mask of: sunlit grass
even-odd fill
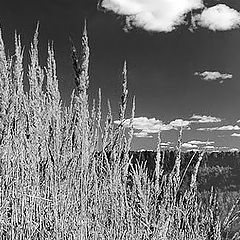
[[[221,218],[218,207],[218,200],[213,191],[204,200],[198,196],[197,187],[197,175],[203,154],[198,154],[198,159],[193,168],[189,188],[182,194],[178,194],[183,177],[180,172],[181,160],[182,129],[178,141],[178,152],[173,169],[170,173],[164,174],[160,143],[161,139],[160,132],[154,176],[149,177],[146,166],[131,163],[131,157],[129,153],[133,136],[133,128],[132,123],[135,111],[135,97],[131,102],[132,107],[130,129],[126,130],[122,124],[114,127],[110,101],[108,104],[108,113],[104,121],[101,111],[101,91],[99,91],[99,100],[90,108],[88,96],[88,88],[89,82],[88,71],[90,50],[88,46],[87,28],[83,31],[81,55],[79,59],[76,48],[72,45],[72,56],[76,87],[71,96],[71,104],[67,107],[62,107],[59,89],[53,45],[48,45],[48,55],[47,62],[45,67],[40,66],[38,52],[38,28],[36,31],[31,46],[29,67],[26,71],[23,66],[23,50],[19,36],[15,35],[15,52],[13,56],[6,55],[4,44],[1,36],[0,41],[0,189],[0,234],[3,239],[146,239],[223,239],[233,223],[238,220],[237,207],[233,211],[234,217]],[[119,121],[124,122],[127,108],[128,93],[127,84],[127,65],[125,61],[123,68],[122,79],[122,95],[120,99],[119,116]],[[23,77],[26,72],[30,88],[26,94],[23,90]],[[239,239],[238,234],[233,233],[229,239]]]

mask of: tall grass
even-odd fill
[[[0,34],[0,218],[0,239],[134,239],[224,239],[232,222],[238,217],[237,204],[230,212],[225,220],[220,220],[217,198],[213,191],[204,201],[197,195],[197,172],[202,159],[202,153],[194,168],[189,189],[183,194],[179,194],[182,176],[180,176],[181,156],[182,130],[180,132],[178,147],[179,152],[172,172],[164,175],[163,166],[163,158],[160,146],[161,137],[159,132],[159,140],[155,174],[149,178],[146,167],[140,164],[132,165],[130,151],[133,134],[133,121],[135,110],[135,97],[132,101],[132,110],[129,130],[124,129],[123,124],[114,127],[110,101],[108,104],[108,112],[103,126],[101,110],[101,91],[99,91],[99,99],[97,104],[94,100],[91,110],[89,106],[88,92],[89,80],[88,71],[90,51],[88,45],[87,27],[83,31],[81,52],[79,57],[76,48],[72,44],[72,59],[76,88],[71,95],[71,104],[67,107],[63,107],[58,86],[58,80],[53,45],[48,43],[48,56],[45,68],[40,66],[38,51],[38,27],[35,33],[30,52],[30,62],[27,72],[23,66],[23,60],[24,50],[21,44],[20,36],[15,35],[15,53],[11,56],[6,55],[3,39]],[[125,61],[123,68],[122,81],[122,93],[119,110],[119,119],[122,124],[125,120],[126,116],[128,94],[127,83],[127,65]],[[30,88],[28,92],[24,92],[23,87],[24,74],[26,73]],[[233,235],[225,239],[240,239],[238,232]]]

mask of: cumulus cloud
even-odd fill
[[[206,141],[193,140],[188,142],[189,144],[198,145],[211,145],[215,143],[216,142],[210,141],[208,141],[204,142]]]
[[[239,149],[237,148],[232,148],[228,150],[231,152],[236,152],[237,151],[238,153]]]
[[[145,151],[150,152],[156,152],[154,150],[150,149],[141,149],[137,151],[142,152],[147,152]]]
[[[176,26],[180,25],[185,23],[185,15],[192,10],[202,8],[203,6],[202,0],[140,0],[103,0],[102,7],[106,9],[114,12],[120,15],[125,15],[129,29],[133,26],[142,28],[148,31],[170,32],[176,28]]]
[[[196,130],[201,131],[213,131],[219,129],[217,128],[199,128]]]
[[[183,148],[194,150],[199,150],[201,148],[207,150],[211,150],[215,149],[215,147],[211,145],[215,143],[213,142],[206,142],[195,140],[191,140],[193,141],[190,141],[186,143],[185,143],[181,146],[183,146]]]
[[[194,74],[195,76],[199,76],[202,77],[203,80],[207,81],[211,81],[220,80],[220,84],[221,83],[225,80],[230,79],[232,79],[233,75],[231,74],[226,73],[222,73],[215,71],[205,71],[201,73],[199,72],[195,72]]]
[[[183,148],[192,149],[197,149],[198,147],[198,146],[193,144],[187,143],[183,143],[182,146]]]
[[[188,121],[181,119],[175,119],[177,120],[171,121],[169,125],[173,126],[174,127],[178,127],[176,128],[180,127],[184,127],[182,128],[187,127],[190,125],[190,121]]]
[[[174,127],[168,124],[162,124],[164,123],[160,124],[157,124],[147,129],[142,130],[148,133],[158,133],[160,131],[167,131],[175,129]]]
[[[185,151],[190,152],[198,152],[200,150],[198,149],[188,149]]]
[[[240,133],[234,133],[230,136],[235,137],[240,137]]]
[[[103,0],[101,5],[104,9],[126,17],[126,29],[128,30],[134,27],[142,28],[148,31],[165,32],[171,32],[178,26],[186,23],[186,14],[194,10],[202,10],[202,14],[195,14],[192,18],[192,28],[201,27],[207,28],[214,31],[224,31],[237,28],[240,26],[240,13],[224,4],[219,4],[209,8],[204,7],[203,0],[133,0]]]
[[[238,125],[232,126],[233,125],[228,125],[226,126],[218,127],[217,131],[218,130],[227,131],[240,130],[240,127]]]
[[[174,129],[174,127],[168,124],[165,124],[161,121],[154,118],[147,119],[149,118],[145,117],[138,117],[133,119],[133,128],[137,130],[141,130],[142,132],[150,134],[151,133],[157,133],[160,131],[166,131]],[[125,128],[129,128],[130,126],[130,119],[127,119],[122,123]],[[121,124],[121,122],[119,121],[114,121],[115,124]],[[142,133],[141,133],[142,135],[144,134]]]
[[[229,149],[229,147],[217,147],[218,150],[225,150]]]
[[[163,123],[161,120],[158,120],[154,118],[140,117],[138,117],[133,119],[133,128],[136,130],[141,130],[141,133],[134,136],[144,137],[142,136],[148,136],[145,134],[152,134],[157,133],[160,131],[178,130],[179,127],[183,127],[185,130],[189,130],[191,129],[189,126],[191,122],[189,121],[184,120],[180,119],[175,119],[177,120],[172,121],[168,124]],[[118,125],[121,124],[126,128],[129,128],[130,126],[130,119],[126,119],[124,122],[120,122],[119,120],[114,121],[114,123]]]
[[[219,4],[212,7],[204,9],[201,14],[195,15],[193,18],[193,22],[202,27],[207,28],[214,31],[224,31],[239,28],[240,26],[240,13],[237,11],[224,4]]]
[[[213,146],[206,146],[204,147],[203,148],[203,149],[208,150],[214,150],[216,148]]]
[[[157,125],[161,125],[162,123],[163,122],[154,118],[147,119],[149,118],[145,117],[138,117],[133,119],[133,125],[134,129],[141,130],[148,129]],[[124,127],[130,127],[130,125],[131,119],[127,119],[122,123]],[[118,120],[113,123],[119,124],[122,122],[118,121]]]
[[[190,118],[194,120],[190,122],[205,123],[214,123],[221,122],[221,119],[219,118],[210,116],[202,115],[192,114],[194,115]]]
[[[232,126],[233,125],[229,125],[225,126],[218,127],[206,128],[199,128],[196,130],[203,131],[236,131],[240,130],[240,127],[238,125]]]
[[[171,142],[163,142],[159,145],[161,145],[161,147],[165,148],[163,147],[168,147],[173,143]]]
[[[134,133],[134,136],[138,138],[152,138],[154,137],[150,135],[146,132],[141,131],[143,132]]]

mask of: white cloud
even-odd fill
[[[238,125],[232,126],[233,125],[229,125],[220,127],[206,128],[199,128],[196,130],[203,131],[236,131],[240,130],[240,127]]]
[[[228,79],[232,79],[233,75],[231,74],[226,73],[222,73],[215,71],[205,71],[201,73],[199,72],[195,72],[194,74],[195,76],[199,76],[203,78],[202,79],[206,81],[210,81],[221,80],[220,82],[222,83],[222,81]]]
[[[166,131],[174,129],[174,127],[168,124],[165,124],[161,121],[154,118],[147,119],[149,118],[145,117],[138,117],[133,119],[133,128],[137,130],[141,130],[142,132],[149,133],[157,133],[161,130],[162,131]],[[130,119],[126,119],[123,123],[123,125],[125,128],[129,128],[130,126]],[[114,121],[114,123],[119,125],[121,122],[117,120],[118,121]]]
[[[154,150],[150,149],[141,149],[137,151],[142,152],[146,152],[144,151],[151,152],[156,152]]]
[[[161,143],[161,145],[160,143],[161,147],[166,147],[170,145],[166,143]]]
[[[116,14],[126,16],[126,29],[130,29],[134,27],[142,28],[148,31],[165,32],[171,32],[178,26],[186,23],[186,14],[196,9],[203,9],[202,13],[192,17],[192,22],[193,28],[200,26],[215,31],[224,31],[234,29],[240,27],[240,13],[224,4],[219,4],[209,8],[204,8],[203,0],[132,0],[103,0],[102,7],[108,11],[112,11]]]
[[[207,150],[211,150],[215,149],[215,147],[211,145],[215,143],[213,142],[204,142],[196,140],[194,140],[183,144],[182,146],[185,148],[198,151],[201,148]],[[204,145],[206,146],[201,146]]]
[[[133,125],[134,129],[142,130],[151,128],[152,127],[159,124],[162,124],[162,121],[158,120],[154,118],[147,119],[149,118],[146,117],[138,117],[133,119]],[[130,123],[131,119],[127,119],[123,122],[123,126],[126,127],[130,127]],[[121,122],[117,120],[117,121],[113,122],[117,124],[118,124],[122,123]]]
[[[170,125],[174,127],[186,127],[190,125],[190,121],[188,121],[180,119],[175,119],[177,120],[171,121],[169,125]]]
[[[240,120],[238,120],[237,123],[240,123]]]
[[[160,131],[167,131],[175,129],[174,127],[168,124],[166,124],[160,123],[162,124],[157,124],[147,129],[142,130],[149,133],[158,133]]]
[[[238,153],[239,149],[237,148],[233,148],[228,151],[233,152],[237,151]]]
[[[125,15],[127,19],[128,27],[130,28],[134,26],[142,28],[148,31],[171,32],[177,26],[185,23],[184,19],[186,14],[192,10],[202,8],[203,6],[202,0],[139,0],[103,0],[102,6],[106,9],[114,12],[120,15]]]
[[[224,4],[219,4],[209,8],[205,8],[202,13],[194,16],[193,18],[193,22],[202,27],[204,27],[214,31],[224,31],[239,28],[240,26],[240,13],[237,11]]]
[[[203,148],[203,149],[210,150],[212,150],[216,148],[213,146],[206,146],[204,147]]]
[[[148,136],[145,134],[152,134],[157,133],[160,131],[178,130],[178,128],[182,126],[185,130],[190,130],[190,128],[188,125],[192,122],[180,119],[175,119],[177,120],[172,121],[168,124],[163,123],[161,120],[156,120],[158,119],[152,118],[148,119],[147,117],[138,117],[133,119],[133,128],[136,130],[141,130],[141,133],[134,136],[142,137],[140,136]],[[130,126],[130,119],[126,119],[122,124],[125,128],[129,128]],[[113,122],[118,125],[122,123],[119,120],[117,120]]]
[[[220,151],[227,150],[230,148],[228,147],[216,147],[216,149]]]
[[[190,118],[195,120],[190,122],[206,123],[214,123],[221,122],[221,119],[216,117],[209,116],[203,115],[204,116],[200,115],[192,114],[194,115]]]
[[[183,143],[182,146],[184,148],[193,149],[197,149],[198,147],[198,146],[193,144],[187,143]]]
[[[229,147],[217,147],[218,150],[224,150],[229,149]]]
[[[196,130],[201,131],[211,131],[218,130],[218,128],[199,128]]]
[[[200,145],[211,145],[215,143],[216,142],[210,141],[205,141],[207,142],[197,140],[193,140],[188,142],[189,144]]]
[[[165,142],[167,143],[162,142],[160,145],[162,146],[160,147],[167,147],[173,143],[169,142]]]
[[[164,145],[160,147],[163,149],[168,149],[170,147],[168,146]]]
[[[200,150],[198,149],[188,149],[187,152],[198,152]]]
[[[143,132],[134,133],[134,136],[138,138],[153,138],[153,136],[147,134],[149,133],[145,132],[141,131]]]
[[[226,125],[228,126],[223,126],[218,128],[217,130],[234,131],[232,130],[240,130],[240,127],[237,125],[234,126],[230,125]]]
[[[240,137],[240,133],[234,133],[230,136],[235,137]]]

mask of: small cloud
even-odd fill
[[[234,133],[230,136],[235,137],[240,137],[240,133]]]
[[[187,152],[198,152],[200,150],[198,149],[188,149]]]
[[[240,123],[240,120],[237,120],[237,123]]]
[[[153,138],[153,136],[149,135],[147,134],[149,133],[144,132],[140,132],[138,133],[134,133],[134,136],[138,138]]]
[[[226,150],[230,148],[225,146],[223,147],[217,147],[218,150]]]
[[[174,126],[172,126],[168,124],[157,124],[151,128],[142,130],[149,133],[158,133],[160,131],[167,131],[175,129],[172,127]]]
[[[129,29],[133,27],[141,28],[148,31],[165,32],[170,32],[174,30],[178,26],[185,23],[185,18],[187,13],[195,9],[203,8],[202,0],[179,0],[175,1],[169,0],[103,0],[102,7],[107,10],[112,11],[120,15],[126,16],[126,28]]]
[[[228,150],[231,152],[239,152],[239,149],[237,148],[233,148]]]
[[[224,73],[216,72],[218,71],[213,72],[209,71],[204,71],[206,72],[198,73],[200,72],[195,72],[194,76],[198,76],[202,77],[203,80],[207,81],[211,81],[220,80],[220,83],[224,82],[222,81],[228,79],[232,79],[233,75],[232,74]]]
[[[174,127],[184,127],[182,128],[187,127],[189,126],[191,122],[189,121],[184,120],[180,119],[175,119],[177,120],[171,121],[169,125],[173,126]]]
[[[206,150],[212,150],[216,148],[213,146],[206,146],[202,148]]]
[[[166,147],[170,145],[167,143],[161,143],[161,145],[160,143],[161,147]]]
[[[166,124],[165,124],[161,121],[154,118],[147,119],[149,118],[146,117],[138,117],[133,119],[133,128],[137,130],[141,130],[142,132],[149,133],[157,133],[160,131],[166,131],[174,129],[173,126]],[[129,128],[131,120],[129,119],[127,119],[122,123],[125,128]],[[115,124],[121,124],[121,122],[117,120],[118,121],[114,121]]]
[[[235,29],[240,27],[240,13],[237,11],[224,4],[219,4],[212,7],[204,9],[201,14],[198,14],[193,17],[193,22],[195,22],[195,24],[205,28],[207,28],[214,31],[223,31]]]
[[[192,149],[197,149],[198,147],[198,146],[193,144],[187,143],[183,143],[182,146],[183,148]]]
[[[238,125],[232,126],[233,125],[229,125],[220,127],[204,128],[199,128],[196,130],[203,131],[236,131],[240,130],[240,127]]]
[[[150,152],[154,152],[154,150],[150,149],[141,149],[137,151],[142,152],[146,152],[144,151]]]
[[[240,127],[238,125],[232,126],[233,125],[229,125],[227,126],[223,126],[218,128],[218,130],[228,131],[239,130],[240,130]]]
[[[199,128],[195,130],[202,131],[210,131],[217,130],[217,128]]]
[[[189,144],[200,145],[211,145],[215,143],[216,142],[210,141],[208,141],[204,142],[206,141],[193,140],[188,142]]]
[[[133,125],[134,129],[142,130],[144,129],[148,129],[150,127],[154,126],[158,124],[162,124],[162,121],[158,120],[154,118],[147,119],[149,118],[146,117],[138,117],[133,119]],[[131,119],[127,119],[123,122],[123,126],[127,128],[127,127],[131,127],[130,126]],[[114,121],[114,123],[119,125],[121,122],[117,120],[118,121]]]
[[[190,122],[203,123],[214,123],[221,122],[221,119],[219,118],[210,116],[202,115],[193,114],[193,116],[189,119],[193,119],[195,120]]]
[[[167,143],[162,143],[160,144],[162,148],[163,147],[167,147],[173,143],[170,142],[165,142]]]
[[[160,147],[163,149],[168,149],[170,147],[168,146],[164,145]]]

